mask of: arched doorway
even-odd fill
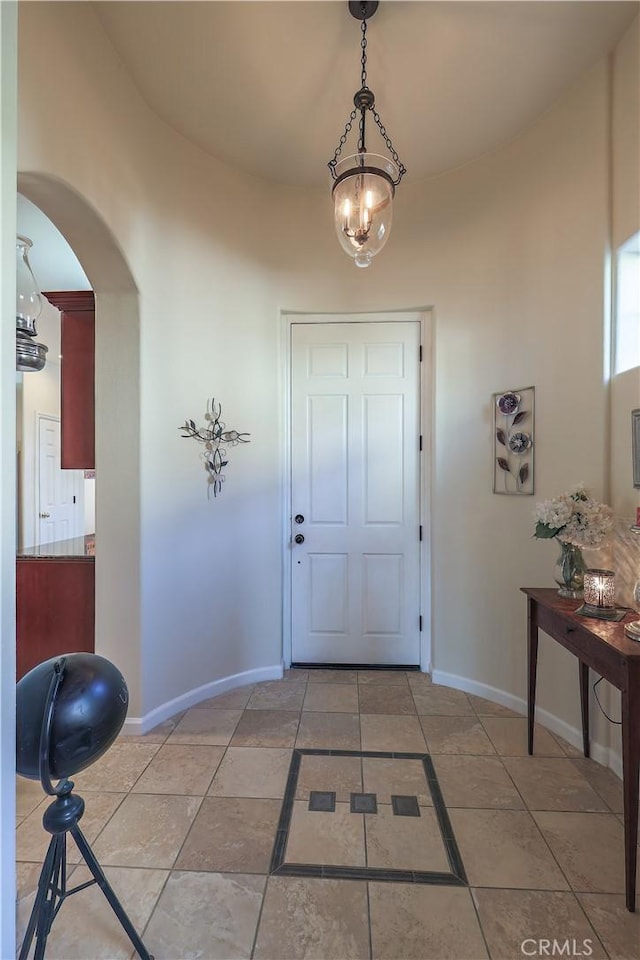
[[[141,713],[140,564],[140,484],[139,471],[140,377],[138,293],[130,270],[108,227],[88,202],[66,183],[42,174],[19,174],[18,191],[34,203],[58,228],[76,254],[96,294],[96,415],[96,536],[102,543],[96,562],[95,650],[117,664],[128,681],[131,712]],[[3,882],[0,939],[5,943],[13,939],[13,912],[15,908],[15,879],[12,842],[6,843],[4,829],[0,849]],[[14,789],[15,749],[12,724],[7,726],[7,710],[3,711],[2,731],[3,776],[10,771],[11,783],[7,788]],[[14,704],[13,673],[7,670],[0,679],[2,700],[10,708]],[[15,422],[3,438],[3,450],[15,448]],[[3,644],[15,645],[15,629],[3,631]],[[6,335],[3,343],[3,374],[8,368],[4,351],[11,341]],[[2,271],[9,267],[5,258]]]
[[[129,686],[132,712],[138,714],[140,705],[140,522],[139,427],[140,419],[138,294],[131,272],[115,239],[99,214],[79,193],[67,184],[50,176],[36,173],[20,173],[18,177],[18,190],[41,209],[61,232],[77,256],[95,292],[96,304],[96,540],[100,545],[96,558],[96,612],[95,651],[115,662],[125,675]]]

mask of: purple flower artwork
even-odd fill
[[[521,396],[514,392],[508,392],[498,396],[497,404],[500,412],[506,416],[512,415],[517,413],[521,398]]]
[[[534,475],[533,471],[534,451],[534,403],[535,387],[529,387],[500,392],[493,395],[493,492],[498,494],[517,495],[532,495],[534,491]]]

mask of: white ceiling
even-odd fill
[[[278,2],[172,2],[98,2],[91,5],[146,101],[161,118],[211,154],[251,174],[289,184],[326,184],[326,161],[331,158],[360,83],[360,23],[349,15],[346,0]],[[433,176],[477,157],[515,135],[549,107],[576,78],[614,45],[640,8],[638,2],[414,2],[383,0],[368,26],[368,78],[381,118],[413,180]],[[369,140],[370,149],[379,149],[383,143]]]

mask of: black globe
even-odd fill
[[[62,779],[83,770],[105,753],[120,731],[126,717],[128,702],[128,690],[122,674],[110,661],[98,655],[87,653],[64,654],[64,673],[54,702],[49,747],[49,776],[53,779]],[[63,657],[54,657],[37,665],[18,682],[16,690],[17,710],[17,772],[28,779],[40,779],[40,741],[49,690],[54,673],[54,667]]]

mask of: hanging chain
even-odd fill
[[[336,179],[335,168],[343,147],[353,127],[353,123],[357,115],[357,109],[354,108],[351,113],[347,122],[332,159],[328,164],[332,177]],[[366,37],[367,21],[363,18],[361,26],[361,88],[365,88],[367,78],[366,67],[367,59],[366,52],[367,42]],[[359,137],[358,150],[362,152],[364,149],[364,112],[362,112],[359,125]]]
[[[398,178],[393,182],[397,185],[400,181],[406,172],[406,168],[400,160],[391,140],[387,133],[386,129],[382,123],[379,113],[374,109],[372,109],[373,118],[378,127],[388,149],[392,157],[398,168],[399,173]]]
[[[367,109],[371,110],[374,120],[398,169],[398,177],[392,182],[397,186],[406,172],[406,168],[399,157],[375,107],[371,93],[371,106],[363,107],[360,110],[358,152],[363,154],[366,150],[365,141],[365,118]],[[357,115],[358,109],[353,109],[350,115],[332,159],[327,163],[332,176],[336,180],[335,169],[340,155],[350,133]],[[368,90],[367,79],[367,19],[363,17],[361,25],[361,90]]]
[[[367,59],[367,52],[366,54],[367,42],[366,34],[367,26],[367,21],[364,17],[361,24],[361,90],[367,89],[367,73],[366,69]],[[358,150],[359,154],[366,152],[365,137],[365,122],[366,110],[363,106],[360,111]],[[363,5],[363,14],[364,12],[364,3]]]
[[[336,166],[343,147],[345,144],[349,134],[351,132],[353,123],[357,114],[355,107],[351,113],[349,118],[345,126],[344,132],[341,136],[332,160],[327,163],[333,179],[336,179],[335,167]]]
[[[361,58],[361,63],[362,67],[361,72],[361,88],[367,88],[367,74],[366,70],[367,58],[366,52],[367,44],[366,34],[367,26],[367,20],[363,18],[361,26],[362,37],[361,38],[361,47],[362,51]]]

